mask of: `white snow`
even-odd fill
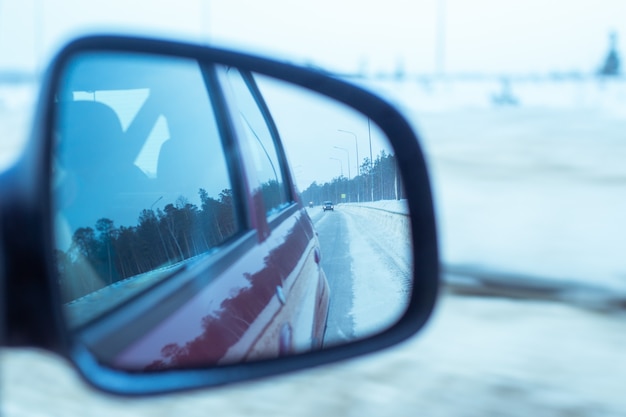
[[[400,318],[408,304],[407,276],[392,274],[387,259],[391,258],[396,266],[400,266],[408,276],[411,270],[410,249],[410,237],[407,226],[408,217],[377,209],[365,208],[344,203],[338,212],[347,212],[348,241],[352,260],[353,290],[354,297],[352,315],[355,326],[354,333],[355,337],[365,337],[388,327]],[[362,238],[364,234],[377,241],[381,245],[376,249],[366,240]],[[396,205],[407,211],[400,204]]]

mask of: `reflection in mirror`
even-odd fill
[[[75,55],[65,68],[57,94],[52,182],[55,258],[68,327],[102,363],[121,369],[154,370],[224,364],[298,353],[340,344],[382,332],[400,318],[410,298],[412,273],[410,221],[392,147],[373,121],[343,104],[289,84],[233,68],[203,64],[193,60],[152,55],[95,52]]]
[[[57,147],[53,177],[56,208],[56,253],[62,291],[71,326],[80,325],[165,277],[182,262],[206,252],[233,236],[239,229],[225,157],[219,140],[204,140],[219,137],[209,101],[198,64],[194,62],[118,55],[98,54],[76,58],[69,67],[58,105]],[[115,285],[132,277],[136,278],[122,291],[115,289]]]
[[[372,121],[342,103],[270,78],[257,75],[256,80],[278,128],[302,200],[318,234],[322,256],[322,266],[326,274],[331,292],[329,313],[324,343],[328,346],[380,333],[400,318],[407,305],[412,286],[412,267],[410,221],[401,177],[396,164],[393,148],[384,135]]]

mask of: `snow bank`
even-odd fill
[[[366,225],[369,228],[376,231],[376,235],[382,244],[392,252],[404,258],[404,263],[410,266],[411,262],[405,259],[405,254],[409,253],[408,249],[411,245],[411,227],[408,207],[405,200],[393,201],[395,200],[384,200],[371,203],[355,203],[343,204],[339,206],[338,210],[349,212],[352,217],[359,219],[359,223]]]
[[[351,314],[355,323],[354,336],[359,337],[370,335],[390,326],[402,315],[408,304],[412,278],[411,274],[412,268],[411,262],[409,216],[378,208],[374,205],[360,206],[356,204],[343,204],[336,210],[344,215],[347,222],[349,249],[352,258],[353,294],[353,309]],[[395,204],[402,211],[402,204]]]

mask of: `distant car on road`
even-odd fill
[[[330,201],[325,201],[323,204],[323,209],[324,211],[331,210],[329,211],[334,211],[334,206],[332,202]]]

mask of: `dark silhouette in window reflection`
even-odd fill
[[[136,218],[136,206],[128,199],[146,193],[151,187],[151,182],[134,163],[134,157],[129,141],[124,141],[124,134],[119,118],[112,108],[100,102],[94,101],[71,101],[61,103],[58,151],[59,167],[62,172],[58,189],[58,204],[72,231],[98,220],[98,213],[115,213],[115,220]]]

